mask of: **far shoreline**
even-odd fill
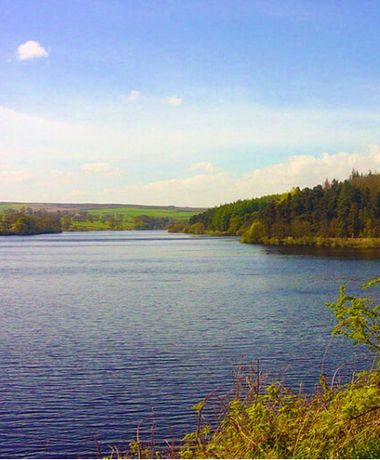
[[[329,237],[311,236],[307,236],[300,238],[289,237],[279,238],[275,237],[269,238],[262,238],[257,241],[250,241],[243,236],[245,235],[238,235],[228,232],[202,232],[200,233],[172,231],[168,230],[169,233],[181,233],[199,235],[220,237],[227,236],[240,236],[240,242],[244,244],[254,244],[268,246],[290,247],[337,248],[368,249],[380,249],[380,238],[352,237],[354,238]]]

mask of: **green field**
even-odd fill
[[[132,218],[137,216],[144,215],[155,217],[168,217],[182,220],[187,219],[198,212],[192,211],[178,211],[174,209],[162,208],[149,208],[141,207],[132,208],[116,207],[114,208],[108,208],[86,209],[88,213],[96,215],[109,214],[122,214],[124,218]]]
[[[114,219],[116,222],[113,229],[122,230],[132,230],[137,228],[135,219],[141,216],[146,216],[150,218],[165,218],[176,221],[184,222],[197,212],[192,210],[190,211],[175,208],[141,207],[108,207],[106,208],[92,208],[82,209],[82,214],[84,211],[89,218],[83,219],[75,219],[72,223],[70,229],[76,231],[103,230],[108,230],[113,227],[107,219]]]
[[[194,208],[185,208],[170,206],[150,206],[101,204],[45,203],[18,203],[0,202],[0,216],[8,210],[15,211],[29,209],[32,214],[41,210],[50,213],[59,213],[63,231],[127,230],[135,230],[164,229],[176,222],[185,222],[192,216],[202,211],[202,209]]]
[[[2,212],[8,209],[21,209],[26,205],[15,203],[0,203],[0,212]]]
[[[159,208],[151,207],[153,208],[143,207],[128,208],[124,207],[116,207],[114,208],[106,208],[84,209],[83,210],[94,216],[111,215],[122,215],[124,221],[133,221],[133,218],[139,216],[144,215],[152,217],[165,217],[172,218],[176,220],[185,220],[189,219],[193,215],[198,213],[194,211],[189,211],[179,210],[168,208]]]

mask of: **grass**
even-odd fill
[[[166,228],[169,222],[186,223],[191,216],[193,216],[196,211],[190,208],[166,207],[141,207],[137,206],[95,207],[76,207],[76,205],[66,205],[69,207],[60,209],[62,213],[61,223],[64,231],[94,231],[117,230],[135,230],[161,228]],[[28,204],[10,203],[0,203],[0,214],[8,210],[17,210],[25,208]],[[33,203],[35,210],[43,209],[56,213],[59,208],[60,204],[37,203]],[[147,216],[146,220],[141,216]],[[55,207],[54,211],[51,209]]]
[[[238,396],[225,404],[223,415],[219,424],[214,428],[208,424],[202,424],[203,402],[196,406],[200,422],[196,431],[185,436],[184,443],[179,452],[181,458],[364,458],[380,458],[380,425],[379,421],[380,409],[380,374],[378,370],[373,370],[355,377],[351,383],[341,387],[335,387],[322,376],[319,388],[311,395],[293,392],[277,382],[269,385],[261,393],[254,373],[244,377],[245,387]]]
[[[317,388],[312,394],[305,394],[301,389],[296,393],[277,381],[266,385],[262,375],[252,367],[247,372],[239,371],[232,393],[224,398],[211,394],[194,406],[197,423],[195,431],[186,434],[180,443],[169,443],[167,448],[156,449],[153,440],[143,441],[137,431],[136,440],[130,443],[126,453],[114,448],[106,458],[178,458],[187,459],[213,458],[217,459],[236,458],[380,458],[380,374],[379,367],[353,376],[352,381],[345,385],[336,385],[333,380],[328,381],[323,374]],[[211,422],[205,413],[210,404],[218,415],[217,421]]]
[[[278,381],[263,385],[263,378],[258,367],[251,366],[247,373],[241,368],[236,377],[234,389],[225,399],[211,394],[194,406],[198,423],[194,432],[187,433],[179,445],[171,444],[165,449],[155,449],[154,438],[145,443],[141,440],[138,429],[135,441],[131,442],[128,451],[124,453],[113,447],[109,458],[265,458],[380,458],[380,306],[373,298],[348,296],[342,285],[337,301],[325,304],[334,312],[336,322],[331,335],[342,335],[350,339],[354,345],[366,346],[369,353],[374,356],[375,366],[370,370],[352,374],[351,380],[345,384],[336,384],[335,375],[330,379],[322,373],[314,392],[307,394],[302,391],[302,386],[295,392]],[[217,420],[211,423],[204,414],[212,399],[218,403]],[[380,277],[363,285],[364,290],[380,285]]]
[[[137,229],[135,219],[136,218],[143,215],[152,218],[168,218],[176,221],[177,222],[187,222],[190,216],[194,215],[194,211],[187,211],[175,209],[162,208],[126,207],[115,207],[113,208],[95,208],[83,209],[89,216],[89,220],[83,220],[74,218],[70,227],[65,229],[71,231],[88,231],[117,230],[132,230]],[[104,219],[108,219],[113,217],[116,221],[112,227],[109,221],[104,222]],[[93,222],[90,218],[91,217],[95,219]]]
[[[0,212],[10,209],[21,209],[25,206],[21,204],[5,203],[0,203]]]
[[[167,217],[179,220],[186,221],[197,212],[191,211],[181,211],[173,210],[165,208],[130,208],[116,207],[114,208],[108,208],[86,209],[86,211],[90,214],[98,216],[107,215],[122,215],[124,220],[133,221],[133,218],[139,216],[144,215],[152,217]]]

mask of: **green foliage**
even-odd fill
[[[192,217],[185,231],[193,233],[192,225],[200,223],[205,233],[224,235],[242,235],[241,242],[252,243],[344,247],[380,247],[380,174],[361,175],[355,171],[348,180],[341,182],[334,180],[312,188],[293,188],[291,192],[280,195],[274,195],[248,200],[241,200],[209,209]],[[347,240],[355,240],[354,244]]]
[[[171,233],[184,233],[187,229],[187,223],[185,222],[176,222],[168,225],[168,232]]]
[[[247,243],[257,243],[261,241],[266,235],[266,230],[264,224],[260,221],[256,221],[258,222],[254,222],[250,227],[249,230],[244,233],[241,239],[242,242]]]
[[[283,199],[272,202],[255,216],[255,220],[262,223],[266,233],[259,238],[251,237],[250,230],[243,235],[243,242],[259,242],[270,245],[274,241],[278,244],[304,244],[303,239],[308,238],[307,244],[318,246],[327,245],[332,246],[337,239],[366,239],[366,245],[380,244],[380,174],[359,175],[356,171],[350,179],[342,182],[334,180],[330,184],[327,180],[324,186],[320,185],[313,188],[294,189]]]
[[[107,230],[145,230],[166,229],[170,226],[179,223],[187,224],[188,220],[194,213],[193,211],[183,210],[175,208],[157,208],[122,207],[118,208],[101,208],[81,210],[78,212],[65,213],[63,218],[67,220],[64,229],[68,231]]]
[[[311,247],[346,248],[361,248],[365,249],[372,248],[380,248],[380,238],[337,238],[329,237],[307,236],[294,237],[292,236],[282,237],[282,238],[275,236],[270,237],[264,236],[258,239],[252,237],[251,233],[248,231],[241,236],[241,242],[246,243],[259,243],[267,245],[305,246]]]
[[[87,209],[86,212],[90,215],[100,218],[103,216],[107,216],[111,215],[116,216],[122,216],[123,220],[126,221],[132,222],[135,217],[142,216],[169,218],[178,221],[186,221],[195,214],[194,211],[188,210],[183,210],[179,208],[161,207],[163,208],[155,207],[150,208],[148,207],[116,207],[114,208],[105,208]]]
[[[362,372],[354,376],[351,382],[341,387],[328,384],[325,376],[321,376],[320,388],[312,394],[294,393],[277,382],[268,385],[262,393],[258,384],[259,376],[248,375],[245,380],[247,388],[244,397],[233,398],[224,408],[224,413],[218,425],[212,429],[207,425],[207,430],[203,430],[201,415],[202,406],[195,406],[198,414],[198,427],[196,431],[185,436],[184,443],[179,452],[181,458],[380,458],[380,426],[378,422],[380,414],[380,369],[378,367],[368,372]],[[337,322],[331,334],[343,334],[352,340],[354,344],[366,345],[371,352],[379,352],[379,306],[371,299],[346,295],[344,287],[341,287],[338,301],[327,305],[334,312]],[[380,277],[366,284],[363,288],[373,287],[380,283]]]
[[[233,395],[229,400],[218,398],[220,417],[216,424],[209,423],[203,414],[212,394],[194,406],[198,423],[196,430],[185,435],[179,448],[172,446],[166,451],[161,451],[152,445],[141,443],[138,433],[127,454],[116,453],[118,457],[127,458],[262,458],[380,458],[380,367],[354,375],[349,383],[339,386],[322,374],[319,386],[312,394],[292,391],[277,381],[263,386],[261,373],[251,368],[245,376],[242,371],[238,376]],[[368,345],[370,351],[378,351],[379,317],[379,307],[370,299],[347,296],[342,287],[337,302],[328,304],[337,318],[337,324],[331,333],[345,335],[356,344]],[[380,282],[380,277],[366,284],[365,289],[377,286]]]
[[[108,230],[140,230],[165,229],[174,224],[179,223],[187,224],[190,217],[194,215],[194,211],[188,208],[166,207],[133,207],[129,206],[109,208],[110,207],[82,208],[78,205],[74,205],[70,208],[55,212],[42,210],[32,211],[21,204],[13,203],[0,203],[0,234],[27,234],[42,233],[42,225],[37,232],[35,222],[43,220],[46,216],[55,217],[55,227],[61,231],[85,231]],[[51,209],[60,205],[40,204]]]
[[[191,217],[190,220],[190,226],[187,230],[192,233],[192,225],[197,224],[201,224],[204,232],[208,233],[237,235],[242,233],[249,228],[258,212],[266,208],[270,202],[280,200],[283,195],[271,195],[258,198],[243,200],[239,200],[233,203],[221,205],[207,210]],[[194,228],[198,230],[199,226]]]
[[[44,211],[33,211],[29,209],[24,209],[18,210],[7,208],[0,215],[0,235],[27,235],[49,233],[58,233],[62,231],[61,218],[59,213],[51,213]]]
[[[185,436],[183,445],[179,453],[181,458],[360,458],[365,451],[367,457],[376,458],[380,452],[379,445],[377,441],[380,434],[378,420],[380,404],[380,396],[379,392],[380,376],[376,370],[356,378],[354,382],[338,389],[322,388],[311,396],[300,393],[295,394],[278,383],[269,384],[263,391],[250,392],[244,399],[233,399],[225,408],[224,416],[216,428],[203,431],[203,427],[198,427],[196,431]]]
[[[343,335],[351,339],[355,345],[366,345],[370,351],[379,355],[380,351],[380,304],[376,304],[374,300],[364,297],[355,297],[346,294],[345,286],[340,286],[340,295],[335,303],[328,302],[326,306],[333,310],[337,323],[333,329],[333,335],[339,334]],[[380,278],[368,282],[364,286],[365,290],[380,283]]]

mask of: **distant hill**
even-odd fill
[[[0,201],[0,210],[7,209],[17,209],[25,207],[34,210],[44,210],[48,212],[67,211],[75,211],[84,210],[84,211],[100,209],[120,209],[125,208],[142,209],[154,209],[165,210],[173,212],[183,212],[196,213],[204,211],[207,208],[189,207],[166,206],[152,205],[124,204],[112,203],[101,204],[97,203],[58,203],[36,202],[10,202]]]
[[[0,234],[4,235],[19,234],[30,234],[50,232],[51,230],[58,231],[128,230],[143,230],[166,229],[170,225],[181,222],[187,222],[194,215],[205,210],[204,208],[165,206],[155,206],[124,204],[72,203],[37,203],[15,202],[0,202]],[[48,220],[53,218],[53,224]]]

